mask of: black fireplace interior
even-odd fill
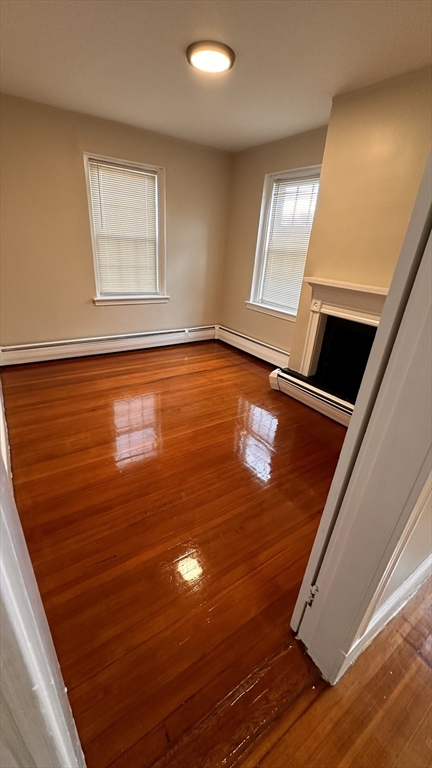
[[[288,373],[326,392],[336,396],[354,405],[356,399],[369,356],[376,332],[376,327],[328,315],[316,373],[310,377],[305,377],[289,369],[283,369]]]

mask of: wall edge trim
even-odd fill
[[[11,345],[0,347],[0,366],[12,365],[72,358],[95,355],[154,348],[193,342],[217,339],[248,353],[266,362],[285,368],[289,361],[289,352],[220,325],[216,324],[179,329],[172,329],[117,335],[39,342],[28,344]]]
[[[173,329],[99,337],[66,340],[7,346],[0,348],[0,366],[80,357],[85,356],[143,349],[214,339],[216,332],[216,325],[208,325],[179,329]]]
[[[226,343],[250,354],[264,361],[280,367],[284,367],[288,366],[289,358],[289,352],[253,338],[222,325],[218,325],[216,338]]]

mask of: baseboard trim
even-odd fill
[[[216,335],[216,325],[189,328],[119,335],[115,336],[98,337],[47,342],[2,347],[0,351],[0,365],[2,366],[85,356],[143,349],[215,339]]]
[[[289,353],[240,333],[219,325],[210,325],[183,329],[177,329],[149,332],[66,340],[7,346],[0,348],[0,366],[38,362],[118,352],[129,351],[208,340],[217,339],[267,362],[283,367],[287,366],[289,361]]]
[[[269,379],[271,387],[288,395],[328,417],[346,426],[349,424],[353,408],[351,404],[336,397],[328,394],[277,369],[271,373]]]
[[[226,343],[250,354],[262,360],[281,367],[288,367],[289,356],[288,352],[247,336],[224,326],[220,325],[216,327],[216,338]]]
[[[368,646],[387,624],[391,620],[400,612],[405,605],[414,595],[422,585],[432,574],[432,553],[413,573],[388,599],[377,611],[370,622],[366,631],[350,650],[339,674],[338,679],[343,675],[346,670]]]

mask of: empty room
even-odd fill
[[[428,768],[432,761],[431,542],[431,61],[432,9],[428,0],[1,0],[1,313],[0,317],[1,481],[1,768],[381,768]]]

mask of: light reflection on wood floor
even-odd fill
[[[232,765],[283,708],[320,685],[318,672],[291,635],[289,621],[346,429],[269,387],[268,377],[271,367],[216,341],[170,348],[6,368],[2,375],[11,446],[16,499],[89,768],[144,768],[156,763],[187,768]]]

